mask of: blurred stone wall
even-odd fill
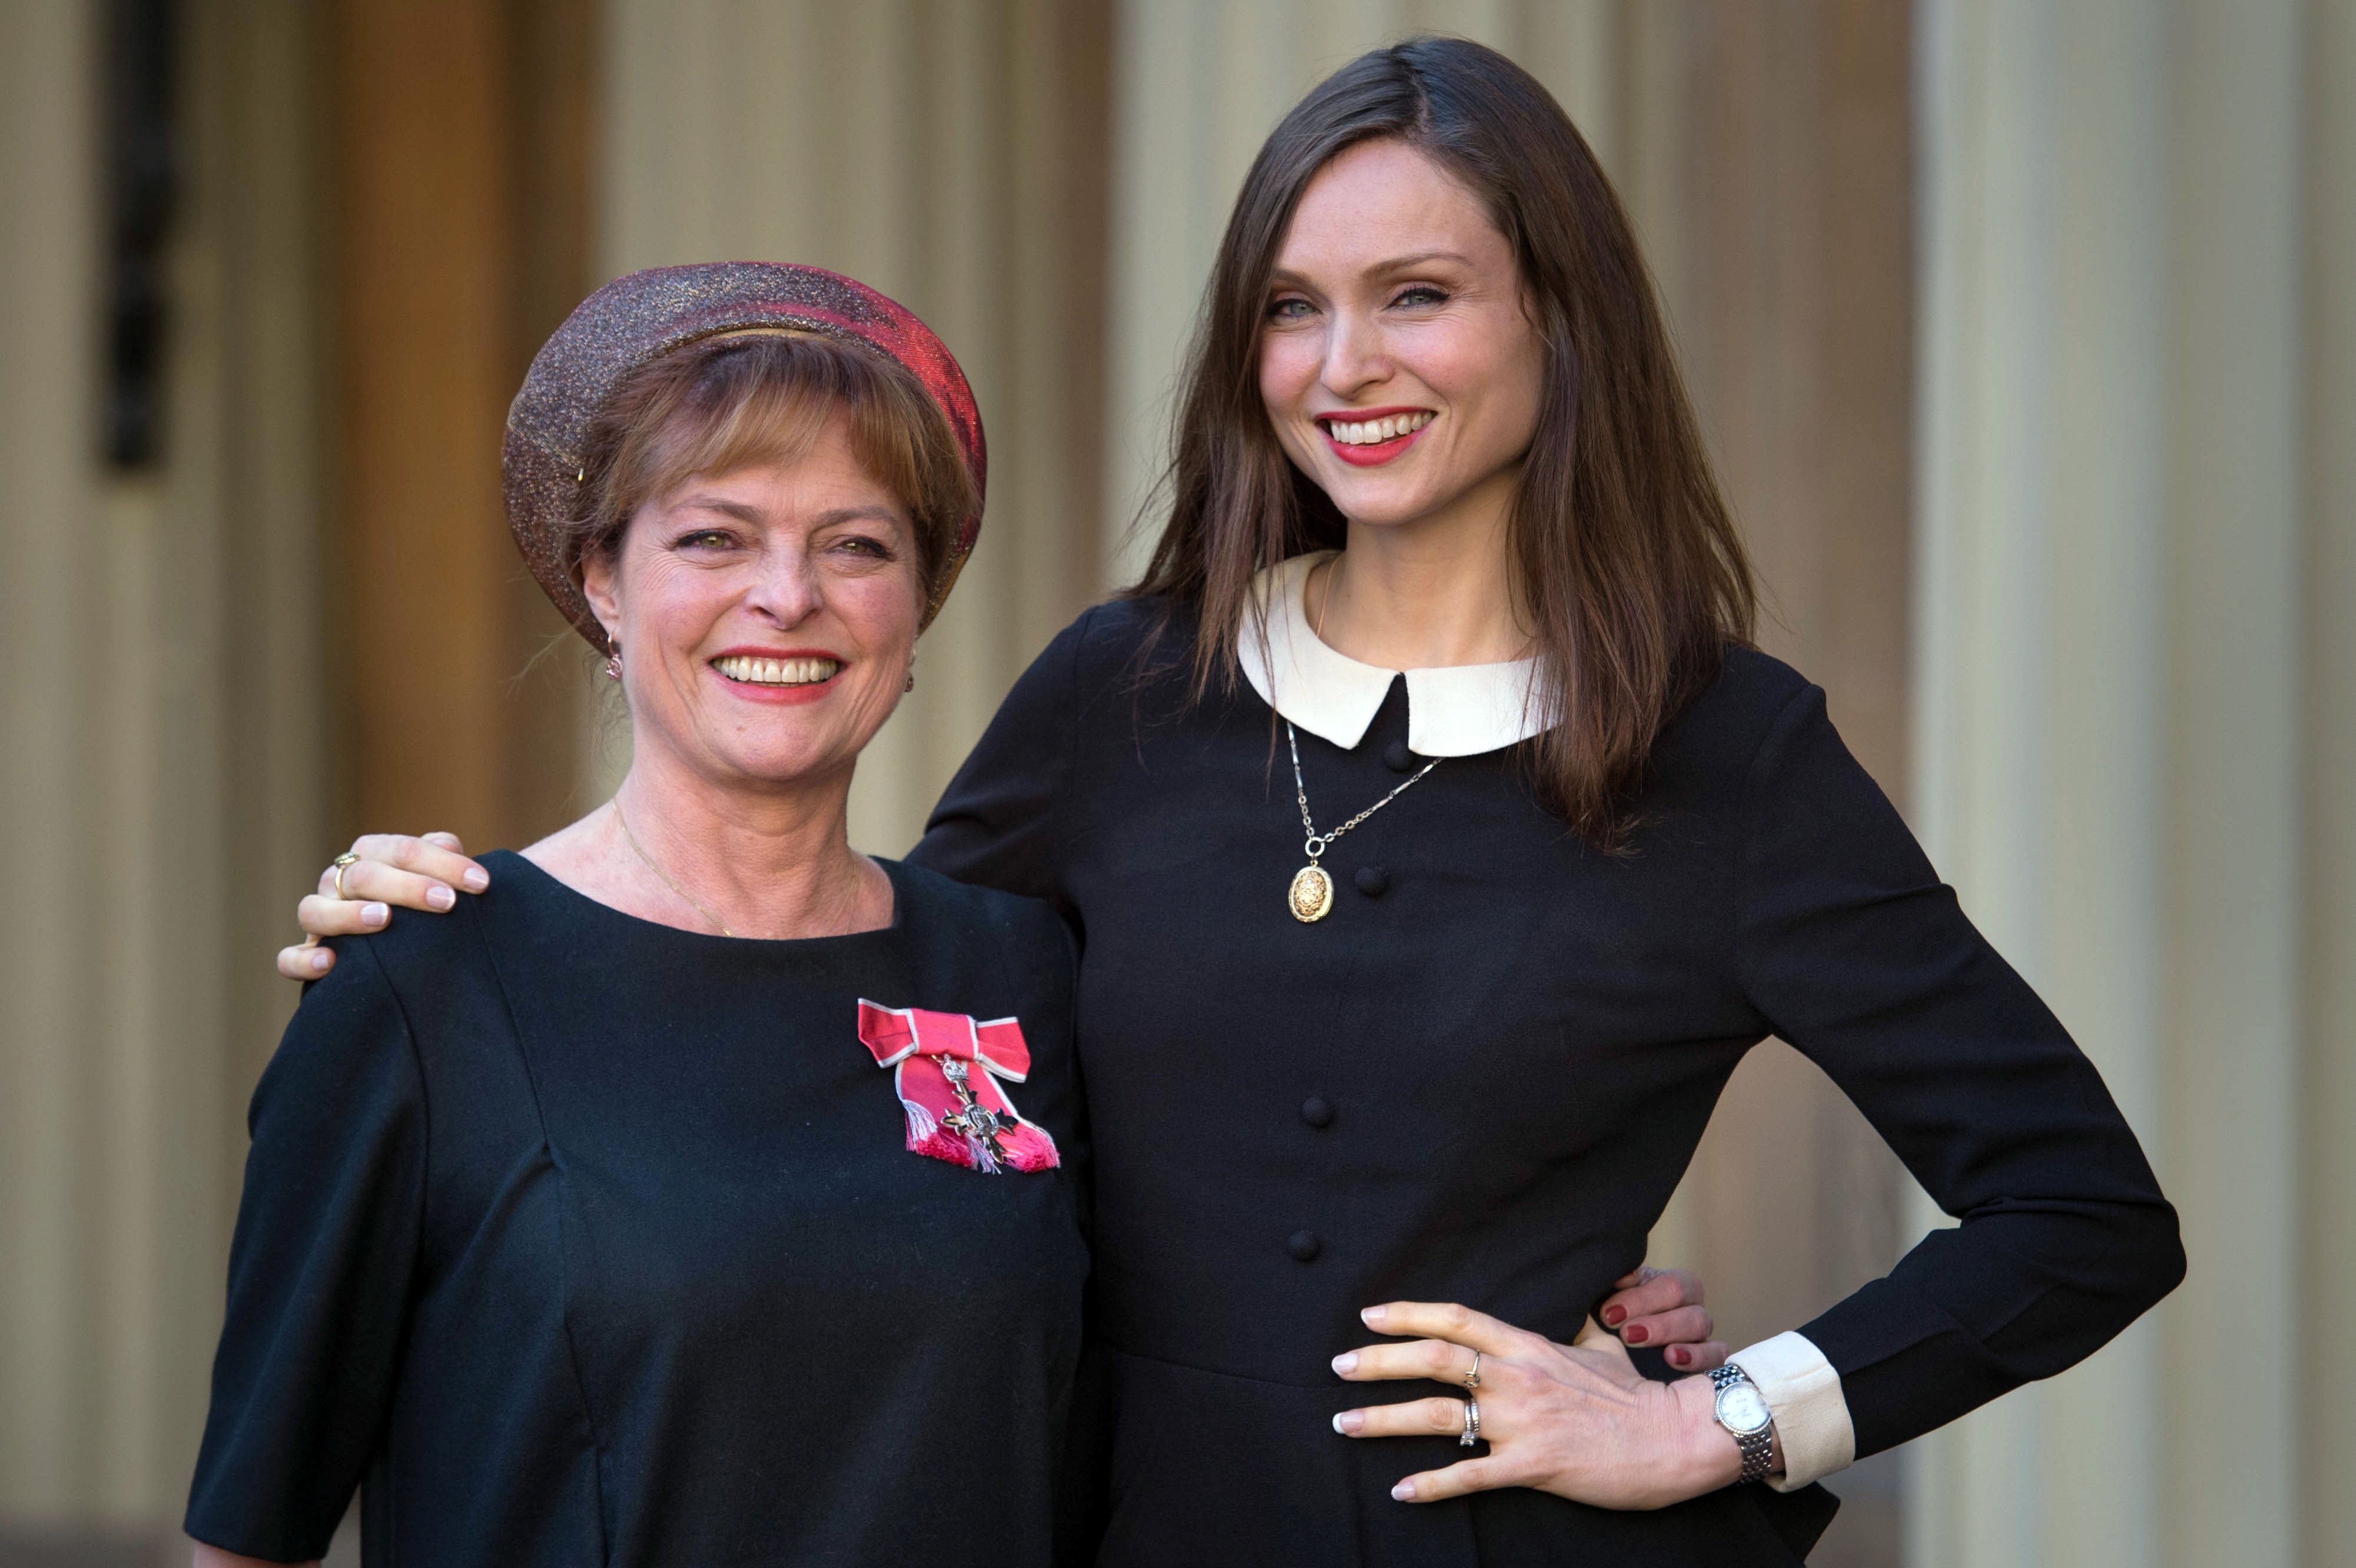
[[[2356,858],[2346,818],[2356,780],[2356,506],[2350,376],[2356,364],[2356,129],[2342,84],[2356,58],[2356,9],[2340,0],[2007,5],[1942,0],[1922,6],[1917,101],[1922,234],[1914,821],[1982,925],[2046,997],[2102,1069],[2182,1214],[2190,1277],[2156,1314],[2076,1371],[2017,1393],[1919,1445],[1908,1560],[1927,1568],[2028,1564],[2318,1564],[2344,1561],[2356,1509],[2344,1477],[2356,1447],[2336,1403],[2355,1382],[2340,1328],[2356,1299],[2349,1239],[2356,1098]]]

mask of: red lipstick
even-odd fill
[[[1349,444],[1335,438],[1332,427],[1334,422],[1361,422],[1396,416],[1434,412],[1416,406],[1392,406],[1356,410],[1336,410],[1312,417],[1332,451],[1344,462],[1363,467],[1384,464],[1403,453],[1436,421],[1436,414],[1418,429],[1380,443],[1369,444]]]

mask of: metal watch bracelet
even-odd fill
[[[1745,1483],[1763,1480],[1771,1471],[1773,1448],[1772,1419],[1753,1432],[1737,1431],[1719,1418],[1719,1424],[1736,1442],[1742,1462],[1739,1480]],[[1747,1385],[1756,1390],[1756,1384],[1740,1366],[1729,1363],[1709,1372],[1714,1396],[1736,1386]]]

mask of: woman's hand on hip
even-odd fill
[[[1526,1487],[1599,1507],[1637,1510],[1667,1506],[1735,1481],[1740,1473],[1740,1451],[1712,1416],[1712,1388],[1703,1377],[1657,1383],[1638,1374],[1621,1342],[1590,1320],[1573,1344],[1562,1345],[1454,1304],[1392,1303],[1362,1313],[1369,1328],[1385,1334],[1422,1337],[1410,1342],[1369,1346],[1335,1359],[1334,1370],[1348,1381],[1426,1380],[1464,1385],[1479,1351],[1478,1385],[1461,1393],[1353,1410],[1335,1417],[1335,1429],[1351,1437],[1462,1435],[1466,1426],[1465,1399],[1477,1400],[1487,1452],[1440,1469],[1407,1477],[1392,1491],[1401,1501],[1431,1501],[1496,1488]]]
[[[366,835],[355,840],[349,852],[358,859],[342,867],[332,864],[322,872],[316,892],[299,901],[297,922],[307,934],[305,943],[280,950],[277,970],[287,978],[305,981],[318,979],[333,967],[335,954],[317,945],[320,937],[367,933],[382,928],[389,921],[392,905],[435,913],[455,908],[456,889],[477,893],[489,886],[488,872],[466,856],[456,835],[438,831],[423,836]]]
[[[1667,1365],[1681,1372],[1706,1372],[1724,1364],[1729,1353],[1728,1345],[1714,1339],[1714,1319],[1705,1305],[1703,1281],[1690,1270],[1643,1267],[1614,1282],[1615,1291],[1599,1305],[1598,1317],[1603,1328],[1616,1333],[1624,1344],[1663,1349]]]

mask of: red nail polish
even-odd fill
[[[1688,1364],[1691,1359],[1690,1352],[1681,1348],[1669,1349],[1666,1353],[1667,1358],[1672,1363],[1681,1367]]]
[[[1603,1315],[1603,1319],[1606,1327],[1615,1328],[1627,1318],[1627,1309],[1622,1307],[1615,1306],[1605,1308]]]
[[[1626,1329],[1623,1336],[1625,1342],[1632,1344],[1641,1344],[1645,1342],[1649,1336],[1649,1329],[1642,1325],[1635,1325]]]

